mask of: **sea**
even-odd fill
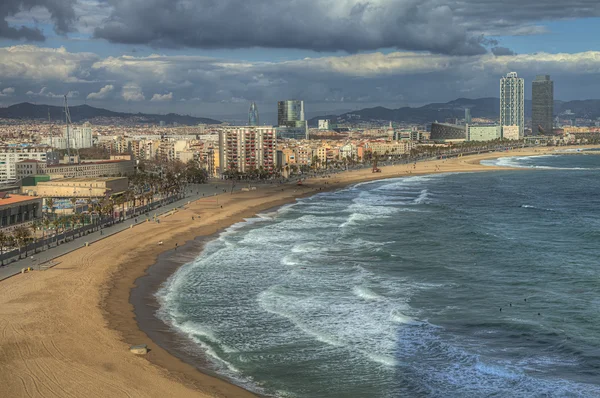
[[[186,351],[208,359],[207,370],[265,397],[600,397],[600,155],[566,154],[489,160],[483,164],[517,167],[513,170],[416,176],[361,183],[334,192],[320,193],[230,227],[205,246],[197,258],[176,271],[156,293],[160,306],[157,315],[185,340]]]

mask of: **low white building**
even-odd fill
[[[501,126],[493,125],[495,126],[483,126],[467,125],[467,141],[476,141],[481,142],[490,141],[502,138],[502,130]]]
[[[504,139],[511,140],[519,140],[524,138],[520,136],[520,129],[518,125],[513,125],[511,126],[502,126],[502,136]]]
[[[330,120],[326,119],[322,120],[318,120],[318,129],[321,130],[329,130],[330,128]]]

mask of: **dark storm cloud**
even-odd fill
[[[498,46],[492,39],[486,39],[481,35],[524,35],[544,33],[548,29],[535,23],[550,20],[600,16],[600,3],[596,0],[538,0],[529,2],[520,0],[406,0],[401,2],[392,0],[308,0],[302,1],[242,0],[109,0],[113,10],[106,22],[95,30],[95,36],[119,43],[146,44],[157,47],[238,48],[258,47],[306,49],[320,51],[341,51],[353,52],[383,48],[424,51],[446,54],[470,55],[484,53],[486,47]]]
[[[509,49],[505,47],[498,46],[496,47],[491,48],[491,52],[496,56],[500,56],[515,55],[516,53]]]
[[[2,0],[0,3],[0,38],[15,39],[23,39],[31,41],[44,41],[45,37],[41,30],[24,26],[16,27],[9,25],[6,18],[14,15],[21,11],[28,11],[35,7],[42,7],[48,10],[51,16],[55,31],[60,34],[64,34],[71,31],[71,27],[75,18],[74,5],[76,0]]]
[[[481,54],[487,52],[477,36],[471,36],[455,19],[452,9],[438,0],[409,0],[399,3],[386,0],[364,1],[324,0],[290,1],[256,0],[201,0],[194,2],[182,0],[109,0],[114,8],[107,22],[95,30],[95,36],[114,42],[134,44],[148,44],[158,47],[241,48],[256,47],[309,49],[319,51],[346,51],[350,53],[381,48],[395,48],[409,50],[423,50],[438,53],[468,55]]]

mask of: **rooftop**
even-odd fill
[[[56,179],[49,181],[44,181],[37,184],[58,183],[79,183],[84,182],[82,183],[104,182],[115,181],[125,179],[128,177],[95,177],[91,178],[81,177],[75,178],[64,178]]]
[[[0,206],[10,205],[13,204],[30,201],[35,200],[40,200],[40,198],[23,195],[12,195],[12,193],[9,197],[5,198],[0,198]]]

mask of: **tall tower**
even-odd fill
[[[465,124],[471,124],[472,120],[471,113],[471,109],[469,108],[465,108]]]
[[[259,126],[259,114],[257,106],[255,102],[252,102],[250,106],[248,117],[248,126]]]
[[[524,134],[524,78],[518,78],[517,72],[511,72],[500,80],[500,126],[508,126],[515,125],[519,126],[519,138],[523,138]]]
[[[284,101],[278,101],[278,126],[282,127],[286,127],[297,128],[304,127],[305,123],[304,110],[304,102],[300,100],[288,100]]]
[[[553,81],[551,80],[549,75],[538,75],[532,83],[532,135],[540,134],[547,135],[552,134],[553,128]]]

